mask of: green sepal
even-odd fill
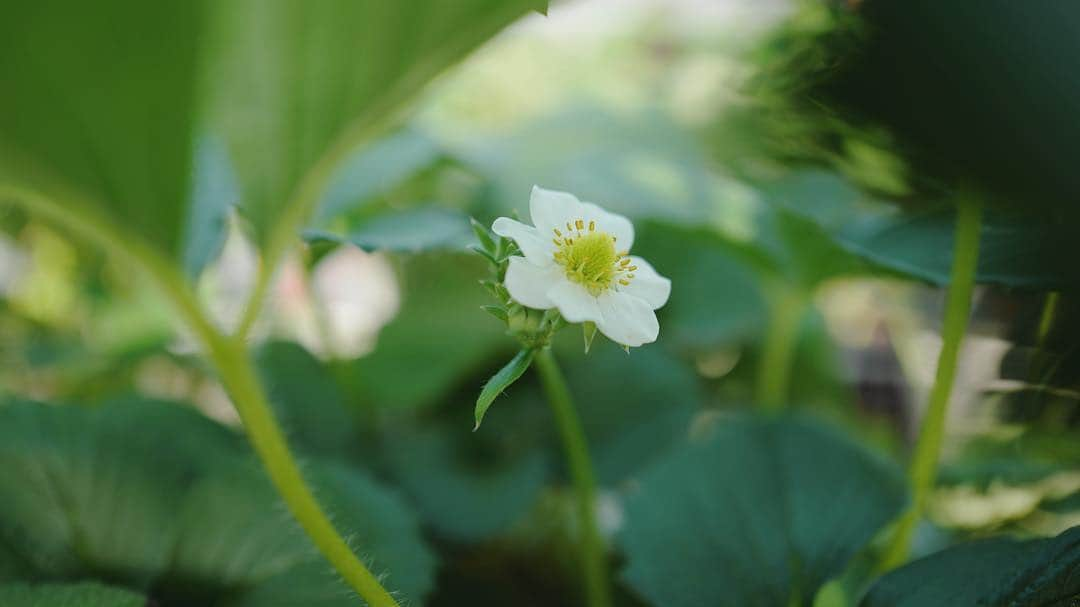
[[[597,328],[595,323],[591,321],[586,321],[582,324],[584,343],[584,351],[587,355],[590,350],[593,341],[597,332]]]
[[[487,252],[493,254],[496,250],[496,243],[494,238],[489,229],[474,218],[469,217],[470,225],[479,242],[481,247]]]
[[[475,410],[475,425],[473,431],[477,431],[486,412],[497,396],[516,381],[530,366],[536,351],[533,347],[522,350],[508,363],[493,376],[488,381],[484,386],[477,400]]]
[[[507,323],[509,318],[507,310],[504,307],[496,305],[481,305],[481,310],[482,309],[498,319],[499,319]]]

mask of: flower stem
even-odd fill
[[[596,519],[595,506],[597,489],[584,431],[573,404],[567,385],[549,348],[544,348],[536,354],[535,363],[558,426],[575,489],[581,533],[580,542],[581,557],[585,578],[587,604],[591,607],[611,607],[606,558]]]
[[[11,202],[66,228],[74,235],[102,247],[130,266],[144,271],[154,285],[171,303],[175,311],[207,351],[240,415],[252,444],[286,505],[323,555],[371,607],[398,607],[396,602],[352,551],[334,528],[304,480],[272,413],[247,351],[243,339],[228,339],[209,320],[191,289],[174,264],[137,236],[120,232],[106,218],[91,211],[89,206],[82,204],[63,205],[48,197],[26,190],[0,187],[0,203]]]
[[[241,342],[216,336],[208,345],[211,357],[238,411],[253,445],[285,503],[320,551],[345,580],[371,607],[397,607],[397,602],[382,586],[377,579],[357,557],[338,533],[308,487],[288,447],[285,437],[273,416],[270,407],[246,349]]]
[[[779,293],[770,307],[770,316],[757,377],[756,393],[758,405],[769,410],[777,410],[783,407],[788,397],[788,391],[792,361],[797,343],[799,330],[805,309],[804,297],[788,288],[778,289]]]
[[[955,377],[960,347],[969,319],[978,257],[982,212],[980,203],[965,194],[959,199],[951,279],[948,287],[942,336],[943,344],[939,355],[936,373],[909,470],[912,504],[898,522],[889,545],[881,561],[883,570],[893,569],[907,561],[915,528],[921,519],[930,493],[936,480],[936,472],[942,444],[948,403]]]

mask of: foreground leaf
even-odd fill
[[[497,397],[511,385],[520,378],[523,373],[529,368],[536,353],[535,349],[529,348],[520,351],[502,368],[486,382],[477,400],[475,408],[475,429],[479,428],[483,418],[488,409]]]
[[[628,499],[622,542],[630,563],[623,576],[634,589],[654,604],[675,607],[706,605],[774,605],[809,604],[822,583],[842,572],[850,559],[905,505],[904,483],[896,469],[852,441],[813,422],[799,419],[771,420],[742,416],[719,420],[706,437],[686,443],[643,474],[638,491]]]
[[[874,585],[861,605],[865,607],[951,607],[961,605],[981,605],[1007,607],[1071,607],[1080,597],[1080,527],[1075,527],[1054,538],[1028,541],[1000,538],[972,542],[954,547],[911,563],[887,575]]]

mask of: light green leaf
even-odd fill
[[[304,233],[304,239],[313,244],[328,243],[350,243],[368,251],[386,250],[395,252],[412,253],[434,250],[462,251],[474,240],[466,215],[452,210],[433,207],[380,214],[360,224],[344,237],[324,230],[309,230]]]
[[[192,165],[199,55],[206,19],[206,2],[148,3],[132,0],[107,0],[91,3],[21,3],[6,7],[0,25],[0,122],[0,184],[36,190],[66,206],[101,215],[177,259],[183,254],[182,234],[187,223]]]
[[[321,227],[343,215],[354,214],[362,210],[374,198],[388,194],[398,184],[419,171],[434,164],[442,154],[441,145],[424,133],[414,128],[405,128],[355,152],[345,160],[334,176],[320,205],[316,216],[311,223],[312,227]]]
[[[17,584],[0,585],[0,603],[6,607],[144,607],[147,603],[146,598],[130,591],[109,587],[95,583],[84,582],[69,584],[45,584],[41,585]]]
[[[486,382],[476,402],[475,411],[475,429],[479,428],[483,418],[488,409],[497,397],[522,376],[529,367],[535,354],[535,350],[531,348],[519,351],[511,360]]]
[[[715,427],[674,451],[641,476],[639,489],[628,498],[622,541],[629,563],[624,576],[629,585],[652,603],[669,607],[708,605],[786,605],[810,603],[821,585],[842,572],[848,563],[905,504],[904,484],[898,470],[839,433],[803,419],[765,419],[739,416],[717,419]]]
[[[220,22],[212,47],[214,93],[211,112],[213,125],[227,140],[242,185],[245,213],[255,229],[257,242],[265,243],[283,215],[289,211],[298,230],[320,201],[338,164],[359,145],[377,133],[423,85],[510,22],[541,3],[534,0],[483,0],[399,2],[336,0],[314,3],[298,0],[217,2]],[[302,193],[299,187],[313,166],[316,172]]]
[[[205,136],[198,140],[193,170],[194,178],[190,208],[183,238],[182,264],[187,274],[196,279],[203,268],[219,255],[225,243],[230,212],[239,201],[240,196],[230,162],[223,144],[217,137]]]
[[[989,605],[1005,607],[1069,607],[1080,597],[1080,528],[1075,527],[1054,538],[1024,541],[1007,538],[996,538],[962,544],[911,563],[888,574],[875,584],[860,605],[864,607],[951,607],[961,605]]]

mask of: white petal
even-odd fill
[[[559,228],[565,231],[565,222],[582,217],[583,213],[580,202],[574,195],[564,192],[545,189],[534,185],[530,199],[530,212],[533,223],[541,236],[553,236],[552,232],[553,228]]]
[[[659,325],[656,316],[649,304],[642,299],[620,292],[609,291],[602,294],[597,300],[604,318],[596,324],[602,333],[619,344],[634,347],[655,341],[659,331]]]
[[[555,306],[546,293],[557,280],[563,279],[561,267],[553,264],[545,267],[532,264],[523,257],[513,256],[509,260],[504,283],[513,300],[527,307],[538,309],[548,309]]]
[[[670,295],[671,287],[671,281],[657,273],[649,263],[640,257],[630,256],[631,265],[638,268],[632,272],[634,276],[629,285],[616,284],[618,291],[637,297],[645,301],[655,310],[665,305]]]
[[[584,219],[587,224],[589,220],[595,220],[597,229],[613,235],[616,239],[616,250],[620,252],[626,252],[631,249],[634,239],[634,230],[631,221],[623,216],[606,210],[593,203],[586,202],[582,204]]]
[[[498,235],[512,239],[530,262],[539,266],[545,266],[553,264],[554,245],[550,238],[542,238],[535,228],[506,217],[500,217],[493,222],[492,231]]]
[[[589,321],[599,322],[602,317],[596,297],[592,296],[583,286],[564,278],[548,291],[547,295],[567,321],[574,323]]]

